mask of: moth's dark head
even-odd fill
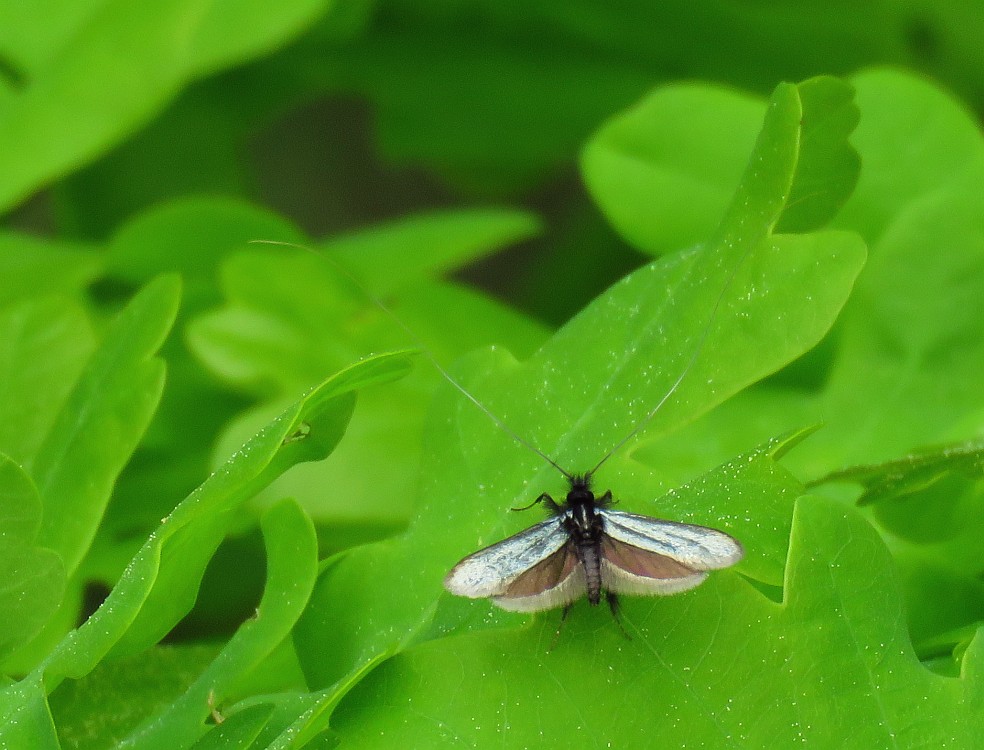
[[[592,483],[592,476],[589,472],[584,474],[575,474],[568,476],[568,480],[570,487],[570,491],[590,491]]]
[[[572,506],[589,504],[593,504],[594,500],[593,492],[591,490],[591,473],[585,474],[576,474],[569,477],[570,488],[566,499],[567,505]]]

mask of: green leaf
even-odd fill
[[[162,278],[152,283],[136,296],[113,324],[59,414],[31,466],[31,472],[45,505],[39,542],[60,554],[70,575],[75,570],[90,545],[107,504],[114,482],[135,448],[157,406],[163,386],[164,363],[153,356],[170,329],[177,311],[179,288],[177,278]]]
[[[795,172],[800,117],[794,87],[778,88],[749,167],[714,243],[701,250],[675,254],[641,269],[606,291],[522,366],[503,355],[480,358],[460,377],[494,414],[570,472],[590,470],[665,398],[666,402],[646,430],[649,436],[670,431],[805,352],[825,334],[843,304],[863,261],[863,247],[855,237],[841,233],[769,236],[783,209]],[[298,648],[311,683],[324,686],[359,670],[382,654],[394,653],[424,633],[440,595],[439,582],[458,558],[531,522],[508,514],[508,508],[525,506],[542,491],[561,491],[556,475],[462,399],[433,418],[418,515],[404,538],[351,551],[325,572],[298,635]],[[612,488],[618,499],[639,501],[668,490],[624,454],[617,455],[597,477],[597,490]],[[765,494],[755,506],[734,512],[749,525],[783,531]],[[659,515],[674,518],[680,514],[712,526],[730,514],[718,508],[677,507],[660,508]],[[315,646],[328,629],[334,634],[330,652]],[[341,612],[335,603],[349,603]]]
[[[290,0],[284,3],[271,4],[257,0],[232,4],[214,3],[205,6],[205,12],[193,38],[189,55],[193,63],[194,72],[198,75],[210,73],[272,51],[302,30],[333,4],[328,0]]]
[[[859,122],[859,109],[854,100],[854,90],[842,81],[828,76],[808,79],[797,87],[803,109],[800,154],[795,182],[778,230],[782,232],[800,232],[818,229],[828,223],[838,212],[851,195],[858,180],[861,166],[858,153],[847,141]]]
[[[262,523],[267,549],[267,581],[264,596],[257,610],[256,617],[242,626],[210,665],[181,697],[156,716],[150,719],[117,745],[121,748],[189,748],[204,732],[203,720],[209,715],[209,701],[222,703],[235,680],[255,666],[287,636],[306,604],[315,580],[317,568],[317,547],[313,526],[302,510],[293,501],[285,501],[266,513]]]
[[[265,724],[269,721],[273,708],[269,705],[255,705],[243,709],[226,717],[224,721],[211,729],[205,734],[192,746],[193,750],[224,750],[228,748],[249,748],[253,746],[253,742]]]
[[[141,285],[163,272],[177,272],[182,276],[182,304],[171,335],[161,351],[168,364],[167,383],[159,407],[145,437],[118,482],[95,544],[94,555],[110,555],[123,562],[131,557],[139,543],[133,537],[149,533],[174,506],[176,501],[202,482],[214,465],[212,458],[216,436],[243,406],[243,401],[203,370],[187,348],[185,337],[187,323],[202,310],[219,303],[218,277],[221,261],[253,238],[274,235],[303,240],[303,236],[286,220],[259,207],[240,201],[217,197],[198,197],[168,202],[135,217],[116,230],[107,247],[107,276],[100,289]],[[100,571],[95,574],[113,581],[119,572]],[[301,391],[296,388],[280,406],[287,407]],[[253,435],[254,430],[241,435],[233,449]],[[123,540],[131,541],[126,550],[121,549]],[[337,363],[340,368],[351,359]],[[319,373],[320,380],[330,369]],[[279,411],[267,415],[271,420]]]
[[[920,451],[886,463],[852,467],[832,473],[812,483],[830,492],[841,483],[863,488],[858,503],[872,507],[872,517],[886,533],[899,565],[905,586],[907,619],[913,639],[921,653],[937,656],[948,631],[978,622],[984,617],[982,601],[980,539],[984,531],[984,450],[979,440]]]
[[[846,482],[860,484],[865,490],[858,500],[859,506],[885,502],[905,497],[927,488],[942,480],[952,472],[971,478],[984,478],[984,441],[979,440],[926,450],[879,464],[859,466],[838,470],[810,483],[810,487],[833,482]]]
[[[375,356],[338,373],[285,412],[232,457],[163,521],[160,528],[145,542],[100,608],[79,628],[69,633],[27,678],[0,691],[0,741],[18,729],[10,723],[11,717],[48,708],[38,693],[41,685],[50,692],[66,677],[78,679],[92,671],[115,646],[115,658],[136,653],[158,641],[181,618],[194,599],[184,592],[194,591],[201,574],[202,554],[196,545],[216,545],[224,529],[233,523],[237,508],[263,486],[298,461],[321,459],[337,440],[351,412],[355,390],[404,375],[410,366],[407,352]],[[278,591],[279,601],[302,607],[307,595],[295,598],[298,590]],[[301,535],[275,533],[271,538],[279,545],[307,537],[307,530]],[[285,620],[276,616],[274,626],[279,627]],[[281,509],[277,518],[294,513]],[[270,632],[258,627],[265,639]]]
[[[62,750],[47,703],[45,693],[40,680],[28,679],[0,693],[0,746],[14,750]]]
[[[500,248],[529,239],[542,231],[541,223],[535,215],[524,211],[501,209],[475,209],[452,211],[415,216],[321,242],[319,249],[358,277],[374,295],[383,296],[433,276],[460,268]]]
[[[8,306],[0,311],[0,408],[0,450],[18,461],[26,463],[31,460],[52,430],[52,426],[96,346],[88,318],[78,305],[65,299],[40,297]]]
[[[818,477],[847,466],[892,461],[925,446],[962,441],[979,436],[984,400],[977,378],[984,365],[984,202],[975,187],[984,177],[984,145],[976,126],[957,103],[919,79],[893,71],[872,71],[854,79],[864,115],[854,138],[866,167],[857,191],[838,220],[863,230],[871,241],[871,258],[842,317],[817,408],[828,426],[794,459],[805,477]]]
[[[164,709],[183,694],[215,657],[219,648],[213,644],[202,645],[162,645],[123,659],[110,659],[102,662],[90,673],[79,680],[65,680],[49,697],[49,705],[58,729],[59,740],[65,750],[114,746],[149,716]]]
[[[909,206],[947,186],[980,174],[984,166],[980,132],[976,118],[965,105],[925,78],[889,68],[878,68],[862,72],[852,78],[863,117],[852,141],[863,159],[864,167],[855,192],[838,221],[839,225],[861,231],[871,244]]]
[[[350,413],[354,390],[404,375],[409,366],[407,353],[397,353],[370,358],[335,375],[285,412],[232,457],[163,521],[160,528],[146,541],[101,607],[82,626],[68,635],[36,670],[46,675],[52,687],[64,676],[77,678],[89,672],[116,645],[116,656],[134,653],[154,643],[170,630],[190,606],[205,557],[196,545],[214,545],[232,522],[237,508],[257,490],[298,461],[322,459],[324,447],[337,439]],[[312,440],[295,439],[303,427]]]
[[[2,35],[3,47],[25,85],[0,97],[0,149],[8,156],[0,183],[0,209],[11,207],[49,181],[90,160],[143,125],[192,78],[271,49],[296,32],[325,8],[324,0],[291,0],[273,5],[257,2],[216,5],[204,0],[151,0],[137,4],[120,0],[76,6],[62,3],[46,9],[45,31],[38,28],[36,9],[5,14]]]
[[[647,446],[644,459],[665,461],[671,478],[703,470],[756,440],[798,424],[823,420],[824,428],[787,460],[796,475],[813,480],[852,466],[890,466],[932,446],[958,445],[980,440],[984,400],[979,374],[984,368],[984,223],[984,205],[975,186],[984,178],[984,146],[977,127],[959,103],[919,78],[883,69],[853,78],[863,116],[853,137],[865,166],[857,190],[836,219],[839,226],[861,230],[871,242],[871,256],[835,329],[817,352],[791,372],[742,395],[683,432]],[[937,470],[926,469],[928,475],[907,477],[898,488],[916,491],[870,509],[870,519],[881,527],[898,561],[905,586],[907,623],[923,654],[925,642],[982,619],[979,540],[984,531],[981,481],[954,473],[931,481]],[[857,489],[830,483],[815,490],[850,502],[858,497]],[[678,458],[686,453],[690,460],[681,466]],[[891,482],[882,489],[894,492]]]
[[[189,345],[210,368],[243,389],[278,395],[309,383],[361,353],[406,343],[407,336],[374,304],[363,289],[357,288],[336,263],[358,276],[370,294],[383,298],[418,336],[424,339],[440,360],[455,356],[496,338],[528,350],[540,339],[537,325],[473,292],[427,281],[437,272],[451,270],[508,242],[530,235],[538,226],[530,214],[508,211],[460,211],[410,219],[376,229],[350,234],[323,244],[327,259],[289,248],[262,248],[232,256],[221,266],[222,286],[228,305],[198,318],[189,328]],[[463,308],[459,326],[449,331],[444,316],[448,305]]]
[[[892,461],[927,446],[959,442],[979,436],[984,399],[977,375],[984,367],[984,254],[981,198],[972,186],[984,178],[984,144],[976,127],[958,103],[920,79],[895,71],[871,71],[852,79],[864,115],[853,137],[865,166],[858,188],[836,220],[839,226],[858,229],[871,241],[870,258],[834,331],[813,360],[799,363],[805,376],[766,384],[689,431],[682,439],[705,446],[706,458],[699,471],[730,455],[744,443],[738,438],[759,440],[795,425],[823,420],[825,426],[790,462],[801,476],[814,479],[846,467]]]
[[[661,254],[693,245],[711,236],[738,183],[761,125],[763,106],[756,97],[707,84],[674,84],[657,89],[632,108],[619,114],[598,131],[585,147],[580,161],[585,181],[607,218],[633,246],[653,254]]]
[[[297,505],[288,500],[269,510],[262,522],[267,548],[267,589],[255,615],[221,648],[159,647],[138,655],[103,662],[96,670],[77,682],[64,682],[50,699],[63,741],[70,747],[102,745],[111,741],[115,747],[188,747],[205,729],[203,721],[212,710],[220,714],[231,689],[281,642],[302,611],[316,577],[316,544],[312,525]],[[270,707],[261,708],[260,713],[249,709],[232,714],[234,726],[255,736],[270,715]],[[242,720],[251,716],[255,719],[243,727]]]
[[[41,500],[29,478],[9,457],[0,455],[0,582],[0,610],[6,615],[0,623],[0,664],[14,650],[30,640],[48,620],[60,603],[65,585],[65,573],[61,558],[54,552],[34,544],[41,521]]]
[[[48,293],[72,295],[76,294],[97,277],[102,270],[104,261],[92,248],[77,242],[42,239],[25,234],[2,232],[0,236],[0,305],[26,297],[35,298]]]
[[[624,641],[603,611],[574,610],[555,650],[547,652],[556,625],[551,618],[526,629],[479,633],[422,644],[382,665],[348,695],[335,714],[334,729],[349,744],[360,747],[390,747],[395,740],[423,747],[450,743],[487,747],[507,734],[511,744],[532,745],[549,735],[556,744],[650,746],[654,737],[668,747],[791,747],[805,742],[814,746],[871,748],[978,747],[984,652],[980,631],[965,654],[961,678],[934,676],[917,661],[909,644],[891,560],[875,532],[855,512],[829,501],[806,497],[797,504],[783,604],[774,603],[732,573],[722,573],[693,593],[656,600],[626,602],[625,619],[633,640]]]
[[[586,147],[582,161],[585,179],[608,218],[629,241],[646,252],[657,254],[700,243],[712,235],[715,221],[729,203],[745,212],[746,207],[731,198],[746,165],[762,110],[751,98],[707,86],[689,85],[660,88],[635,108],[611,121]],[[782,206],[762,206],[785,233],[818,229],[834,215],[852,191],[859,171],[858,154],[846,143],[859,114],[849,86],[834,78],[813,78],[797,86],[781,85],[772,96],[770,117],[784,122],[784,129],[776,139],[763,131],[750,164],[764,170],[758,181]],[[774,191],[785,182],[788,192]]]
[[[475,347],[497,342],[526,355],[547,335],[540,324],[483,294],[452,282],[430,281],[429,276],[491,250],[495,245],[533,230],[535,223],[530,214],[508,211],[458,211],[404,220],[373,231],[358,232],[326,243],[328,259],[289,248],[262,248],[233,255],[221,267],[227,305],[197,317],[189,327],[189,345],[214,373],[238,387],[267,397],[267,402],[234,421],[219,441],[221,451],[231,450],[282,406],[286,397],[361,353],[403,346],[413,340],[335,265],[339,260],[365,280],[370,294],[383,296],[400,320],[439,362],[448,362]],[[426,363],[398,384],[366,394],[345,441],[325,463],[300,468],[275,484],[257,501],[261,503],[287,495],[297,497],[322,529],[324,547],[333,551],[360,540],[376,539],[404,528],[411,512],[425,411],[440,374]],[[365,467],[386,464],[386,473],[366,472]],[[455,326],[447,326],[447,310],[455,310]],[[323,487],[330,482],[335,491],[326,494]]]
[[[229,254],[251,240],[272,236],[291,241],[303,242],[303,235],[285,219],[264,209],[242,201],[219,197],[193,197],[171,201],[140,214],[121,227],[114,235],[108,246],[107,273],[115,279],[141,284],[164,272],[179,272],[187,288],[191,311],[197,311],[206,305],[216,303],[215,287],[219,264]]]
[[[36,32],[32,33],[28,15],[8,19],[13,58],[19,60],[29,84],[0,100],[0,143],[4,152],[14,157],[8,159],[0,187],[0,207],[10,208],[44,183],[91,158],[147,120],[179,88],[185,75],[189,34],[207,4],[197,0],[156,0],[139,6],[117,0],[88,7],[55,39],[40,41]]]
[[[356,390],[402,377],[410,367],[406,352],[372,357],[340,372],[319,386],[269,425],[227,461],[221,470],[189,496],[162,524],[160,560],[153,589],[141,603],[139,614],[115,648],[115,654],[135,652],[161,639],[190,609],[194,602],[202,574],[217,545],[236,521],[233,511],[257,492],[297,463],[322,460],[334,449],[346,429],[354,404]],[[260,456],[240,458],[244,452],[258,451]],[[278,447],[271,452],[275,435],[280,435]]]

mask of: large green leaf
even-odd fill
[[[864,258],[859,239],[842,233],[772,236],[771,231],[782,214],[795,177],[802,115],[795,86],[780,86],[775,93],[748,169],[716,238],[703,249],[669,256],[632,274],[596,300],[523,365],[501,355],[478,358],[462,374],[471,389],[508,424],[570,471],[589,469],[672,391],[649,430],[668,432],[801,354],[823,335],[840,310]],[[296,638],[303,663],[314,685],[328,685],[423,636],[440,598],[440,579],[459,557],[531,522],[506,510],[526,504],[542,491],[559,492],[559,478],[461,399],[439,411],[432,424],[418,516],[404,538],[355,550],[328,567]],[[734,496],[723,506],[708,506],[697,492],[685,500],[667,499],[659,514],[714,525],[725,519],[774,531],[773,548],[781,548],[783,531],[765,492],[751,508]],[[598,475],[599,490],[610,488],[633,510],[651,510],[639,501],[669,489],[621,452]],[[333,648],[327,651],[316,645],[327,631],[333,632]],[[467,605],[487,617],[488,604]]]
[[[964,656],[961,678],[935,676],[916,660],[906,632],[892,560],[876,534],[858,514],[830,501],[804,497],[796,508],[783,603],[774,603],[734,574],[720,574],[699,591],[652,602],[630,602],[624,615],[633,641],[626,641],[605,621],[605,612],[575,611],[554,652],[546,652],[556,624],[547,620],[519,630],[479,633],[425,643],[384,663],[349,694],[335,713],[334,728],[344,741],[358,747],[390,747],[395,740],[415,746],[492,746],[508,736],[510,746],[536,745],[548,736],[552,747],[616,746],[647,747],[791,747],[804,743],[821,748],[980,748],[979,715],[984,700],[982,635],[979,631]]]
[[[870,240],[871,256],[834,332],[814,359],[797,364],[798,370],[744,394],[681,433],[647,445],[645,460],[669,459],[671,475],[686,444],[695,448],[684,470],[701,471],[742,449],[748,439],[759,440],[795,425],[823,420],[825,426],[787,461],[801,477],[814,480],[834,473],[855,486],[869,481],[850,467],[869,466],[886,482],[876,492],[906,491],[907,495],[877,506],[869,517],[883,529],[904,577],[907,618],[919,648],[939,637],[952,647],[948,634],[982,619],[979,542],[983,521],[980,480],[964,477],[966,460],[955,447],[977,443],[984,428],[984,392],[980,387],[980,373],[984,367],[984,231],[978,185],[984,177],[984,146],[977,125],[956,101],[926,81],[897,71],[875,70],[852,79],[863,114],[854,140],[865,166],[857,190],[835,221],[841,227],[858,229]],[[862,491],[841,481],[815,490],[854,500]],[[931,456],[939,454],[910,473],[905,468],[908,456]],[[896,482],[890,475],[900,469],[906,474]]]

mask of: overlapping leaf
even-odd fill
[[[673,388],[674,381],[687,372],[651,429],[668,431],[802,353],[821,337],[840,309],[863,259],[863,245],[853,236],[842,233],[772,236],[794,186],[800,154],[803,111],[796,87],[780,86],[774,95],[747,173],[714,239],[704,249],[672,256],[636,272],[598,299],[522,366],[499,354],[475,359],[463,375],[472,389],[510,425],[573,472],[593,465]],[[405,538],[354,551],[332,566],[320,582],[297,638],[304,665],[315,684],[328,684],[423,636],[438,603],[440,579],[457,558],[526,524],[530,519],[510,517],[506,509],[524,504],[544,490],[561,492],[559,478],[537,468],[537,458],[522,451],[468,404],[447,404],[434,418],[419,515]],[[776,524],[774,508],[733,496],[709,505],[707,496],[673,497],[673,507],[659,508],[659,514],[712,524],[728,517],[770,531],[761,547],[776,550],[781,561],[784,542],[783,523]],[[660,484],[622,457],[615,458],[597,478],[633,510],[653,512],[639,499],[655,495]],[[333,650],[315,649],[319,633],[333,632]],[[445,624],[462,621],[461,612],[439,618]],[[808,311],[790,301],[811,298]],[[344,600],[349,605],[341,612],[333,603]],[[470,604],[484,614],[488,605]]]

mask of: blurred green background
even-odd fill
[[[587,198],[575,168],[579,147],[600,124],[662,82],[692,79],[715,81],[765,95],[781,80],[797,81],[821,73],[848,74],[868,64],[896,64],[931,75],[978,111],[984,90],[981,7],[975,0],[806,3],[672,0],[664,2],[377,2],[282,2],[266,8],[263,3],[149,2],[130,9],[125,2],[51,1],[38,4],[5,3],[0,20],[0,62],[10,110],[0,134],[9,176],[0,176],[0,204],[8,208],[7,225],[79,240],[105,240],[128,218],[160,201],[200,192],[241,197],[269,206],[316,236],[359,228],[416,211],[499,202],[529,207],[546,220],[542,236],[512,246],[462,273],[550,322],[559,323],[639,259],[610,231]],[[51,111],[28,123],[14,98],[25,81],[44,89]],[[62,118],[67,98],[81,98],[87,106]],[[79,64],[98,54],[99,71],[80,69]],[[569,294],[555,293],[556,276],[567,279]]]

